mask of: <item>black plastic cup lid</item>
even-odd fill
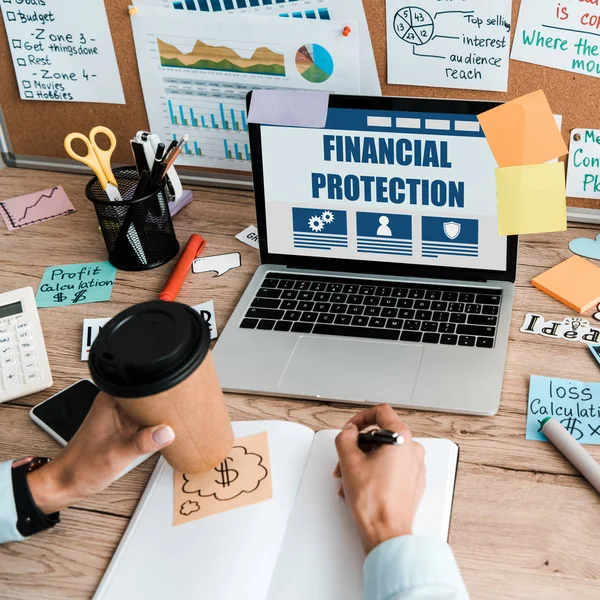
[[[201,364],[208,351],[210,343],[210,332],[208,324],[196,311],[186,305],[174,302],[152,301],[130,307],[110,320],[100,331],[90,350],[89,367],[93,380],[102,391],[118,397],[135,398],[157,394],[167,390],[182,382]]]

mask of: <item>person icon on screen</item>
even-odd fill
[[[389,223],[390,219],[386,216],[381,216],[379,219],[380,226],[377,231],[377,236],[381,236],[392,237],[392,231],[390,227],[389,228]]]

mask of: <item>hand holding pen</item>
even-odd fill
[[[425,487],[424,447],[412,440],[412,435],[389,405],[372,408],[359,413],[349,421],[335,440],[339,461],[333,476],[342,481],[338,494],[345,499],[351,511],[366,553],[381,543],[392,538],[412,533],[413,520]],[[367,442],[373,446],[370,452],[363,451],[359,446],[359,431],[375,425],[379,427],[376,433],[367,433]]]

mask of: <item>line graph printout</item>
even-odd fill
[[[381,88],[368,25],[362,0],[195,0],[135,0],[135,5],[181,11],[190,18],[204,19],[207,14],[232,15],[276,16],[295,19],[322,20],[349,20],[358,22],[358,33],[360,40],[360,65],[361,93],[369,95],[381,95]]]
[[[74,212],[76,211],[61,185],[48,189],[13,198],[0,202],[0,213],[9,231],[17,229]]]
[[[386,0],[388,83],[396,84],[497,91],[507,92],[508,83],[510,38],[512,5],[511,0],[495,0],[491,2],[480,0],[451,0],[441,3],[435,0]]]
[[[556,3],[533,0],[522,0],[512,50],[511,59],[536,64],[600,78],[600,6],[597,0],[585,1],[565,0]]]
[[[190,19],[187,12],[141,7],[132,19],[138,62],[150,128],[164,140],[179,138],[184,134],[191,136],[176,164],[246,171],[251,170],[245,97],[249,89],[317,89],[322,91],[353,94],[360,92],[359,71],[359,36],[341,36],[344,24],[330,20],[281,19],[274,28],[271,20],[255,16],[211,15],[201,19]],[[299,56],[305,48],[319,46],[319,67],[310,69],[311,65],[299,65]]]

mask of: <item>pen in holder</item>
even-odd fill
[[[123,201],[110,201],[97,178],[93,178],[86,186],[85,195],[94,205],[111,264],[122,270],[134,271],[151,269],[169,262],[177,255],[179,248],[168,207],[168,195],[162,184],[150,193],[142,197],[134,199],[134,193],[140,179],[136,167],[121,167],[113,170]]]

